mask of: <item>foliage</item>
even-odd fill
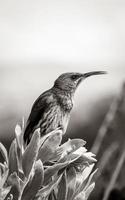
[[[23,127],[21,128],[18,124],[15,129],[15,138],[12,142],[10,147],[9,154],[7,152],[5,148],[1,142],[0,145],[0,151],[4,159],[4,163],[0,163],[0,200],[65,200],[86,200],[89,196],[95,185],[93,177],[96,171],[92,172],[96,160],[94,157],[95,155],[87,151],[84,146],[86,142],[81,139],[75,139],[69,140],[65,143],[61,145],[62,138],[62,134],[60,130],[56,130],[41,138],[39,130],[35,131],[31,140],[28,146],[24,150],[23,141]]]

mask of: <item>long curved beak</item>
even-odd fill
[[[107,74],[107,72],[105,71],[95,71],[91,72],[85,73],[84,72],[83,77],[86,78],[90,76],[97,75]]]

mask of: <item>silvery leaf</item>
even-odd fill
[[[9,186],[0,190],[0,200],[5,200],[6,198],[6,197],[10,191],[11,190],[11,186]]]
[[[57,173],[59,173],[57,172],[68,165],[68,162],[64,162],[66,163],[59,163],[52,165],[54,166],[50,166],[45,170],[44,177],[44,185],[48,184],[52,176],[56,174]]]
[[[67,185],[66,171],[64,171],[64,174],[63,174],[60,182],[58,186],[58,190],[57,199],[62,200],[66,200],[67,198],[67,188],[68,190]]]
[[[24,188],[21,196],[21,200],[29,200],[34,199],[34,198],[36,195],[38,191],[41,187],[43,182],[44,176],[43,165],[41,161],[40,160],[36,161],[36,162],[34,166],[34,174],[28,181]]]
[[[18,175],[19,169],[19,165],[17,153],[17,145],[16,140],[15,138],[11,144],[9,152],[9,174],[14,173],[12,172],[16,172]]]
[[[84,140],[80,139],[74,139],[70,140],[69,138],[69,140],[60,146],[59,148],[62,152],[62,157],[77,150],[79,148],[85,145],[86,143]]]
[[[74,195],[75,198],[79,193],[80,193],[84,191],[88,188],[92,181],[93,177],[97,171],[96,169],[93,173],[91,173],[89,177],[86,175],[88,178],[87,179],[83,178],[80,183],[79,183]],[[90,173],[90,171],[87,172],[86,170],[86,173]]]
[[[74,167],[70,167],[70,168],[66,170],[67,174],[67,188],[68,186],[67,200],[72,200],[73,195],[75,191],[76,185],[76,172]]]
[[[94,181],[85,191],[85,200],[87,200],[89,196],[93,190],[95,186],[95,185]]]
[[[7,168],[2,175],[0,181],[0,189],[3,188],[4,185],[7,179],[9,172],[9,170]]]
[[[2,143],[0,141],[0,151],[7,164],[8,164],[8,154],[6,149]]]
[[[22,157],[22,166],[25,176],[28,177],[35,161],[37,157],[39,146],[40,137],[40,133],[37,131],[35,131],[33,135],[29,144],[25,150],[25,151]]]
[[[7,180],[8,185],[12,186],[10,191],[8,195],[7,194],[8,199],[11,193],[13,195],[13,199],[18,199],[21,191],[20,184],[20,179],[15,171],[14,173],[9,176],[8,181]]]
[[[59,183],[61,179],[62,175],[58,176],[54,178],[53,179],[50,183],[47,183],[49,184],[43,187],[43,188],[38,191],[37,195],[39,198],[39,196],[44,199],[45,198],[47,198],[53,189],[57,188],[57,186]]]
[[[56,132],[49,136],[48,137],[45,141],[41,146],[39,150],[37,159],[41,159],[41,160],[43,163],[48,161],[55,160],[57,159],[53,157],[57,155],[55,153],[57,148],[61,142],[62,138],[62,133],[61,133],[58,131]]]

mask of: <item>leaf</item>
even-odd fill
[[[68,165],[68,162],[64,162],[66,163],[60,163],[54,164],[54,165],[49,167],[45,170],[44,177],[44,185],[48,184],[49,180],[50,182],[51,177],[57,173],[58,173],[59,169],[60,170]]]
[[[15,133],[17,141],[17,143],[21,149],[21,143],[20,138],[22,131],[20,125],[17,124],[15,128]]]
[[[40,142],[40,147],[43,143],[44,145],[44,143],[48,137],[58,132],[61,133],[62,133],[62,130],[61,130],[58,128],[48,133],[41,137]],[[35,129],[38,130],[40,133],[40,128],[37,128],[39,129]]]
[[[56,154],[54,154],[57,148],[61,142],[62,138],[62,132],[56,131],[58,132],[56,132],[49,136],[48,137],[45,141],[41,146],[39,150],[37,159],[41,159],[42,162],[46,162],[48,161],[55,160],[54,155]]]
[[[24,153],[23,142],[23,136],[21,126],[17,124],[15,128],[15,133],[17,145],[17,151],[18,161],[19,169],[22,170],[22,154]]]
[[[86,152],[86,154],[85,152],[83,156],[86,160],[87,158],[88,163],[91,164],[94,162],[96,162],[98,161],[94,158],[92,158],[96,155],[90,152]]]
[[[43,182],[44,176],[43,165],[41,161],[40,160],[36,161],[36,162],[34,166],[34,173],[33,177],[31,177],[25,186],[23,191],[22,193],[21,200],[29,200],[34,199],[34,198],[36,195],[38,191],[41,187]]]
[[[15,185],[13,186],[12,186],[10,191],[7,195],[5,199],[6,200],[10,199],[9,200],[12,198],[13,199],[15,200],[19,200],[19,195],[20,195],[18,190],[17,189]],[[11,197],[11,198],[10,198],[10,197]]]
[[[83,191],[78,194],[74,200],[87,200],[89,197],[95,186],[95,185],[94,181],[87,189],[88,190]]]
[[[8,198],[7,196],[7,200],[13,200],[13,195],[11,193]]]
[[[81,182],[83,182],[86,178],[87,180],[87,178],[90,174],[94,166],[94,164],[92,164],[90,165],[83,170],[84,171],[80,174],[80,178],[82,175]]]
[[[7,179],[9,171],[7,168],[2,175],[1,177],[0,184],[0,189],[3,188],[4,185]]]
[[[86,200],[85,193],[86,192],[82,192],[73,200]]]
[[[11,186],[12,186],[10,191],[8,195],[7,194],[8,198],[11,193],[13,195],[13,199],[18,199],[21,191],[20,182],[20,178],[18,177],[16,172],[15,172],[9,176],[7,183]]]
[[[58,163],[68,162],[70,165],[72,163],[80,157],[80,155],[75,154],[71,153],[71,154],[65,156],[58,161]]]
[[[20,178],[18,177],[16,172],[15,172],[9,176],[8,179],[7,183],[9,183],[7,184],[14,186],[12,185],[16,185],[19,189],[20,191]]]
[[[49,196],[48,199],[49,200],[55,200],[55,193],[56,192],[52,191]]]
[[[49,195],[53,189],[57,188],[57,186],[59,183],[62,177],[62,175],[60,175],[60,176],[55,178],[49,183],[47,183],[49,184],[43,187],[43,188],[39,190],[36,196],[38,197],[45,198],[48,196],[49,196]]]
[[[81,171],[82,170],[84,169],[84,166],[88,166],[88,163],[90,165],[94,163],[95,161],[96,163],[96,159],[91,157],[87,157],[87,156],[83,154],[84,155],[79,156],[79,157],[75,162],[74,160],[73,166],[77,168],[77,169]]]
[[[63,175],[60,182],[58,186],[58,190],[57,199],[62,200],[66,200],[67,198],[67,184],[66,171],[64,171]]]
[[[67,198],[68,200],[72,200],[74,198],[72,198],[75,191],[76,183],[76,172],[74,168],[75,167],[71,167],[71,169],[70,167],[68,171],[68,168],[66,172],[67,172],[67,183],[68,191]]]
[[[77,173],[76,187],[75,195],[79,193],[79,190],[78,189],[81,184],[87,179],[91,172],[94,166],[94,164],[91,165],[87,166],[86,166],[84,170],[81,172]]]
[[[81,147],[79,148],[73,152],[73,154],[82,155],[86,153],[87,151],[88,150],[84,147]]]
[[[19,166],[17,152],[17,145],[16,140],[15,138],[11,144],[9,152],[9,174],[14,173],[12,172],[16,172],[18,175],[19,170]]]
[[[62,162],[60,163],[65,162],[67,161],[69,166],[71,167],[75,167],[77,170],[81,170],[82,169],[83,171],[83,167],[88,166],[88,162],[81,156],[77,154],[72,153],[62,158],[59,162]]]
[[[96,155],[90,152],[86,152],[84,147],[81,147],[74,152],[73,153],[73,154],[80,155],[82,157],[84,157],[82,158],[90,164],[93,164],[91,163],[98,161],[94,158],[92,157],[96,157],[94,156]]]
[[[59,148],[63,153],[62,152],[62,157],[77,150],[79,148],[85,145],[86,143],[84,140],[80,139],[74,139],[70,140],[69,138],[69,140],[60,146]]]
[[[7,167],[6,162],[3,163],[5,164],[0,163],[0,171],[1,175],[8,169],[8,165]]]
[[[11,186],[4,188],[0,190],[0,200],[5,200],[6,198],[6,197],[10,191],[11,190]]]
[[[88,180],[84,189],[85,190],[88,188],[92,181],[93,176],[95,175],[98,169],[97,169],[92,173],[91,174],[88,179]]]
[[[95,165],[91,165],[91,166],[89,169],[87,166],[87,171],[85,168],[82,174],[81,172],[81,176],[79,173],[79,178],[77,179],[81,179],[82,180],[77,180],[77,188],[75,192],[74,197],[76,196],[84,190],[84,192],[91,183],[93,177],[97,171],[96,169],[92,174],[91,172],[94,166]],[[90,177],[89,175],[90,173]],[[78,175],[76,176],[78,177]]]
[[[94,182],[86,189],[85,194],[85,200],[87,200],[89,196],[93,190],[95,186],[95,183]]]
[[[78,156],[78,160],[77,158],[74,162],[72,162],[70,166],[73,166],[77,171],[78,172],[84,171],[82,170],[87,166],[89,166],[89,164],[81,155],[79,158]]]
[[[35,161],[37,157],[39,146],[40,137],[40,133],[37,131],[35,131],[32,137],[30,142],[25,151],[22,158],[22,166],[25,176],[28,177]]]
[[[58,162],[59,161],[61,157],[63,152],[62,153],[61,149],[57,148],[53,153],[49,159],[49,161],[57,161]]]
[[[0,151],[8,166],[8,154],[6,149],[2,143],[0,141]]]

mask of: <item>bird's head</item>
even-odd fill
[[[55,87],[62,90],[67,92],[74,93],[76,89],[81,82],[88,77],[93,75],[97,75],[106,74],[106,72],[104,71],[92,71],[94,72],[82,73],[84,74],[80,73],[76,73],[74,72],[70,73],[66,73],[62,74],[55,80],[54,87]]]

